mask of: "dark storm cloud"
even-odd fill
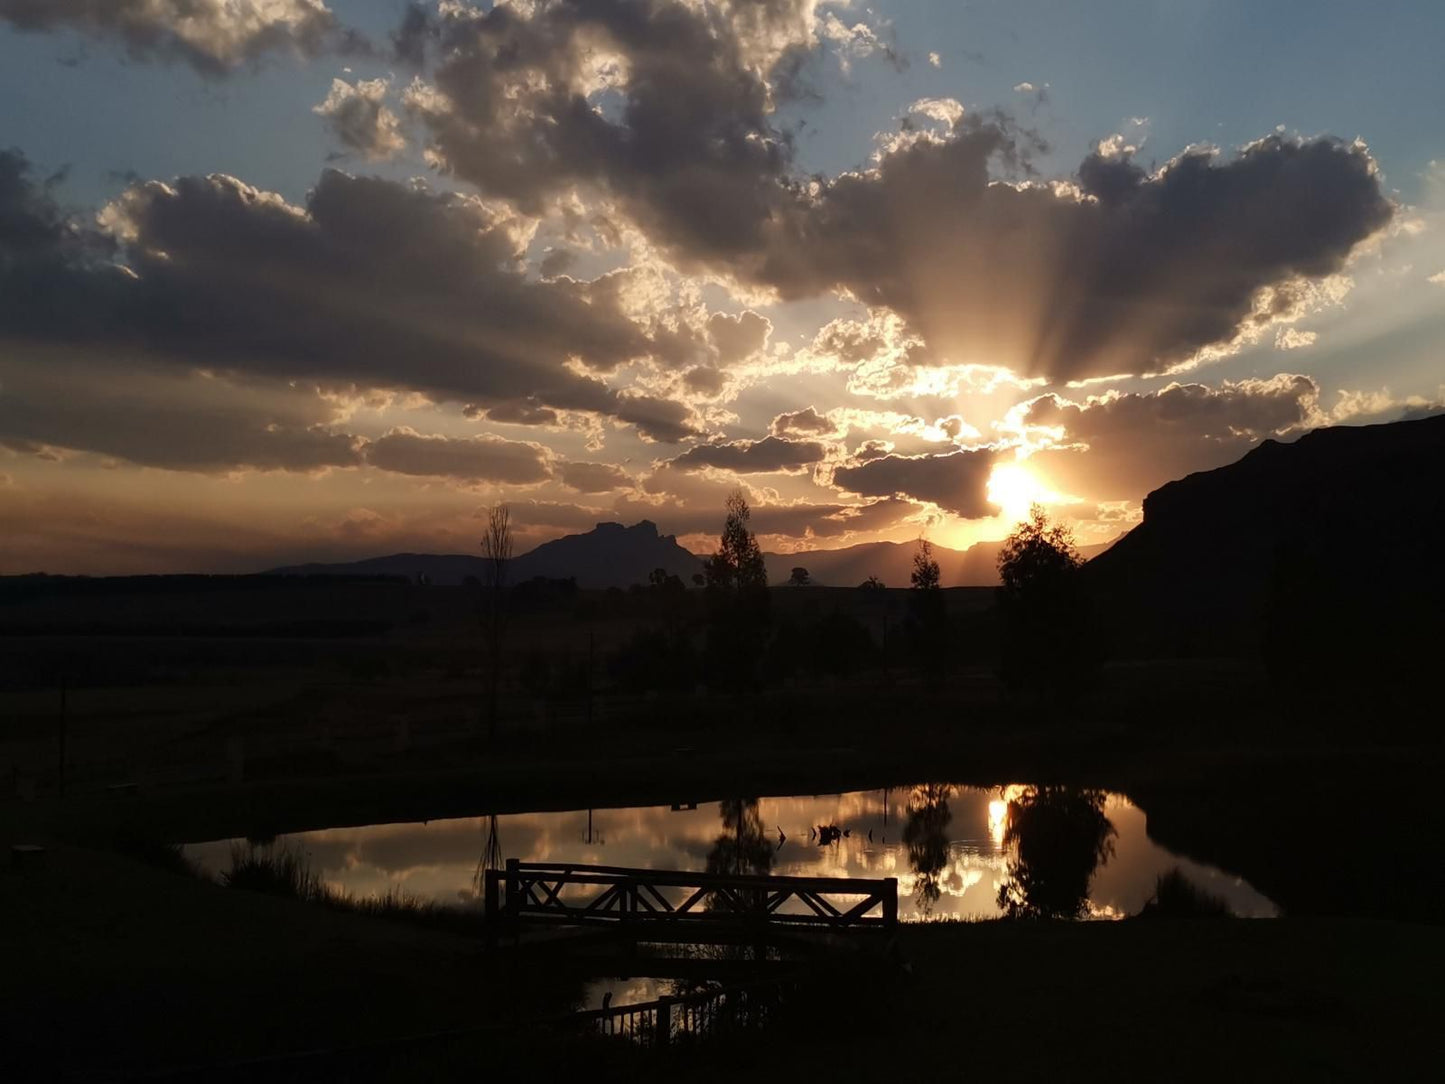
[[[609,492],[629,486],[633,481],[623,468],[609,463],[572,461],[560,463],[557,473],[563,484],[579,492],[588,494]]]
[[[410,475],[444,477],[467,481],[480,481],[515,484],[531,484],[551,478],[549,451],[539,444],[506,440],[494,436],[454,437],[421,434],[406,428],[396,428],[368,445],[365,450],[367,462],[380,469]]]
[[[342,27],[321,0],[0,0],[0,18],[23,31],[71,30],[92,38],[116,40],[136,59],[182,60],[206,76],[220,76],[279,51],[311,57],[330,50],[359,51],[366,49],[364,39]]]
[[[932,503],[946,511],[963,518],[982,518],[995,514],[996,508],[987,500],[987,482],[996,457],[994,451],[984,449],[918,456],[885,455],[854,466],[839,467],[833,479],[837,487],[861,496],[892,497],[899,496]]]
[[[1198,384],[1173,384],[1149,394],[1112,394],[1078,405],[1048,395],[1032,402],[1022,418],[1027,425],[1063,428],[1064,447],[1037,453],[1033,458],[1054,488],[1096,499],[1138,499],[1167,481],[1234,461],[1262,439],[1310,427],[1322,420],[1318,412],[1319,387],[1307,375],[1281,374],[1267,380],[1227,381],[1217,388]]]
[[[821,461],[827,455],[827,445],[814,441],[792,441],[770,436],[758,441],[744,440],[725,443],[697,445],[670,461],[670,466],[678,471],[689,472],[709,468],[723,469],[739,473],[765,473],[796,470]]]
[[[672,442],[697,431],[688,407],[674,401],[614,391],[600,377],[617,366],[650,353],[650,342],[610,296],[577,281],[529,282],[519,268],[515,220],[470,198],[327,171],[301,210],[225,175],[132,187],[105,215],[125,266],[104,259],[110,236],[78,228],[61,214],[14,153],[0,159],[0,343],[22,341],[64,346],[81,353],[123,352],[157,362],[334,385],[407,389],[485,409],[572,410],[608,416],[636,426],[647,438]]]
[[[1326,138],[1298,141],[1272,135],[1229,159],[1191,149],[1151,176],[1126,159],[1088,158],[1079,170],[1079,188],[995,182],[995,165],[1019,170],[1027,163],[1028,139],[1003,118],[965,120],[945,138],[914,140],[886,155],[875,170],[837,177],[785,219],[755,277],[796,298],[844,288],[866,304],[890,308],[904,317],[940,361],[1004,364],[1026,376],[1055,380],[1151,371],[1190,359],[1202,348],[1228,343],[1244,325],[1279,313],[1253,311],[1261,290],[1338,272],[1355,245],[1387,223],[1393,211],[1365,148]],[[1272,295],[1276,310],[1294,304],[1297,292],[1286,288]]]

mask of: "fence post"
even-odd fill
[[[888,878],[884,880],[883,899],[883,918],[885,926],[891,929],[896,927],[898,918],[898,882],[896,878]]]
[[[672,1008],[674,999],[669,996],[664,996],[659,999],[656,1014],[656,1023],[655,1044],[659,1046],[669,1045],[672,1025]]]

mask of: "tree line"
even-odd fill
[[[718,543],[691,589],[680,577],[659,569],[628,593],[614,590],[576,602],[578,614],[604,606],[637,620],[631,636],[595,661],[612,686],[629,693],[686,692],[702,687],[718,692],[741,694],[802,678],[840,680],[875,671],[886,680],[913,680],[936,691],[956,669],[991,667],[1013,694],[1066,700],[1087,688],[1101,661],[1086,594],[1078,574],[1082,562],[1066,527],[1050,522],[1040,507],[1016,528],[1001,551],[995,605],[986,612],[952,612],[932,545],[924,538],[917,543],[907,592],[887,591],[877,577],[869,577],[850,595],[831,590],[814,606],[812,593],[774,597],[743,493],[728,496]],[[505,637],[505,559],[511,547],[504,515],[494,511],[483,550],[490,559],[481,610],[488,646],[488,721],[494,730],[500,654]],[[520,668],[527,687],[536,693],[556,684],[573,690],[592,678],[578,675],[579,660],[526,659]],[[567,581],[512,585],[512,597],[567,598],[579,595]],[[796,588],[811,582],[806,568],[795,567],[788,583]]]

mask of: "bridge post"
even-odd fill
[[[890,929],[895,928],[898,920],[898,882],[896,878],[888,878],[884,880],[883,897],[883,918],[885,926]]]
[[[519,859],[509,858],[506,862],[506,877],[505,906],[509,920],[509,924],[515,933],[519,926],[522,897],[518,867]]]
[[[670,1041],[672,1022],[672,1010],[674,999],[669,996],[662,996],[658,1001],[655,1020],[656,1020],[654,1042],[658,1046],[667,1046]]]

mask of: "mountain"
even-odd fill
[[[600,523],[591,531],[555,539],[513,559],[506,575],[513,584],[537,577],[576,578],[580,587],[596,589],[646,583],[650,574],[659,567],[691,584],[693,576],[703,570],[704,558],[681,547],[673,536],[659,534],[656,525],[646,520],[627,528],[617,523]],[[813,584],[854,587],[875,575],[888,587],[908,587],[916,543],[875,542],[836,549],[763,554],[771,584],[786,583],[794,566],[807,567]],[[481,556],[403,553],[343,563],[297,565],[270,570],[275,575],[399,576],[413,581],[423,576],[436,585],[459,585],[469,577],[484,579],[487,567]],[[934,545],[944,586],[991,586],[997,583],[996,562],[1001,542],[981,542],[963,551]],[[1081,548],[1085,558],[1106,549],[1107,545]]]
[[[693,575],[702,571],[702,559],[680,546],[672,535],[660,535],[654,522],[644,520],[628,528],[618,523],[599,523],[592,531],[556,539],[512,559],[507,570],[507,580],[515,584],[535,577],[562,578],[575,577],[581,588],[623,587],[646,582],[652,571],[660,567],[690,583]],[[414,580],[422,576],[436,585],[460,585],[467,577],[486,578],[486,562],[478,555],[435,555],[406,553],[342,563],[297,565],[273,570],[276,575],[398,575]]]
[[[1116,641],[1129,647],[1190,654],[1262,649],[1268,658],[1315,656],[1358,670],[1359,659],[1410,658],[1422,642],[1438,641],[1438,620],[1445,601],[1440,550],[1445,523],[1445,414],[1367,427],[1320,428],[1291,443],[1265,441],[1234,464],[1167,484],[1144,499],[1142,523],[1086,567],[1086,574],[1113,620]]]
[[[690,584],[693,575],[702,571],[702,559],[679,545],[673,535],[660,535],[654,522],[644,520],[630,527],[615,523],[599,523],[591,532],[566,536],[543,544],[513,560],[508,576],[513,583],[539,576],[554,578],[575,577],[581,588],[623,587],[647,582],[649,575],[658,567]]]

